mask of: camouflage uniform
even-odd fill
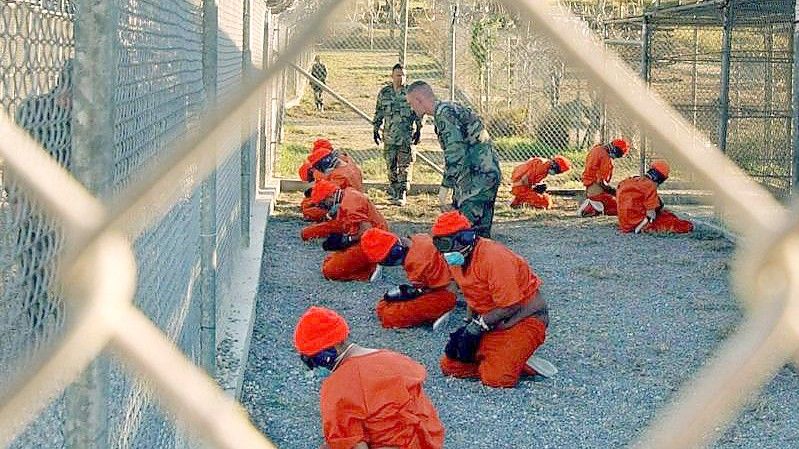
[[[453,189],[454,207],[463,213],[473,224],[481,236],[490,237],[495,202],[501,178],[498,156],[480,117],[467,107],[451,102],[438,102],[435,107],[434,120],[439,141],[444,152],[445,168],[442,186]]]
[[[326,80],[327,74],[327,70],[325,65],[321,62],[317,62],[313,64],[311,71],[311,75],[324,83]],[[324,105],[322,97],[322,88],[311,82],[314,93],[314,99],[316,108],[320,110],[322,109]]]
[[[379,131],[381,125],[385,122],[383,129],[384,156],[386,161],[390,193],[394,198],[401,198],[410,186],[410,174],[415,157],[411,148],[412,138],[414,131],[411,125],[416,124],[416,129],[420,130],[422,126],[421,120],[411,108],[406,99],[406,86],[402,86],[397,92],[390,83],[381,89],[377,97],[373,123],[375,132]]]

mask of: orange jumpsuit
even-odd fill
[[[609,193],[605,192],[599,185],[594,185],[602,181],[609,183],[612,177],[613,171],[613,163],[612,159],[603,145],[596,145],[588,153],[585,163],[585,167],[582,177],[582,182],[586,188],[586,195],[589,200],[600,202],[604,207],[604,215],[617,215],[617,203],[615,197]]]
[[[341,188],[352,187],[363,193],[363,177],[360,169],[350,156],[346,155],[340,155],[339,159],[344,163],[333,169],[329,174],[325,174],[317,170],[312,170],[314,179],[315,180],[325,179],[337,185]],[[326,215],[326,211],[312,204],[309,198],[304,198],[301,203],[301,208],[304,220],[317,222],[325,220]]]
[[[450,267],[451,273],[463,293],[467,303],[477,314],[484,314],[496,308],[502,308],[525,303],[537,295],[541,282],[525,260],[500,243],[487,239],[479,239],[474,248],[467,265],[460,267]],[[494,387],[514,387],[522,374],[533,374],[525,363],[546,338],[546,324],[537,318],[527,317],[508,329],[489,331],[482,336],[476,355],[477,363],[466,363],[443,356],[440,363],[444,375],[467,378],[479,377],[483,384]]]
[[[366,442],[370,448],[393,447],[404,449],[439,449],[443,447],[445,430],[433,405],[423,390],[422,385],[426,378],[426,371],[424,367],[406,356],[385,350],[380,350],[368,354],[353,356],[344,360],[321,385],[320,404],[324,438],[330,449],[350,449],[360,442]]]
[[[388,301],[381,299],[376,306],[377,314],[384,328],[401,328],[417,326],[434,321],[455,307],[457,295],[447,290],[451,277],[447,263],[436,249],[431,236],[427,234],[417,234],[410,237],[411,245],[405,258],[403,265],[409,281],[416,287],[425,287],[433,290],[414,299],[406,301]]]
[[[301,237],[305,240],[316,238],[324,238],[334,233],[341,233],[349,235],[358,235],[361,223],[367,222],[373,227],[388,230],[388,224],[382,216],[364,194],[348,186],[343,191],[343,196],[337,214],[332,220],[308,226],[303,229]],[[344,250],[334,251],[327,255],[323,262],[322,271],[325,278],[332,280],[368,280],[378,264],[371,263],[366,256],[359,244],[355,244]]]
[[[511,193],[515,196],[510,207],[521,207],[525,205],[536,208],[548,209],[552,207],[553,203],[551,196],[547,193],[537,193],[530,186],[540,183],[548,174],[550,165],[550,161],[544,158],[535,157],[530,159],[523,164],[516,167],[513,172],[511,177],[512,187]]]
[[[617,193],[618,203],[618,218],[620,230],[625,233],[633,232],[646,217],[646,210],[658,210],[655,220],[643,227],[642,232],[654,233],[658,232],[679,233],[690,233],[693,229],[693,225],[690,221],[681,219],[671,212],[661,206],[661,201],[657,192],[657,183],[646,177],[634,176],[623,181],[619,184]]]

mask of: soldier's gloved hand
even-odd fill
[[[445,353],[448,358],[467,363],[472,363],[476,362],[476,354],[482,334],[472,334],[466,330],[468,325],[459,328],[454,332],[450,334],[450,338],[445,347]]]
[[[536,193],[542,194],[546,192],[547,190],[547,185],[544,183],[538,183],[540,184],[536,184],[533,189]]]
[[[304,197],[309,199],[312,193],[312,186],[304,191]]]
[[[420,296],[424,293],[424,290],[407,284],[401,284],[390,289],[385,293],[383,299],[390,302],[405,301],[414,299]]]
[[[420,143],[421,137],[421,128],[417,128],[413,135],[413,145],[417,145]]]
[[[379,130],[374,130],[373,135],[373,137],[375,144],[379,146],[381,143],[381,138]]]
[[[323,250],[328,251],[336,251],[343,250],[351,246],[355,243],[355,239],[352,236],[336,233],[328,236],[325,240],[322,245]]]

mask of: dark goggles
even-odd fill
[[[313,356],[299,355],[304,364],[311,370],[320,367],[324,367],[330,369],[334,366],[338,354],[334,348],[329,348],[321,351]]]
[[[406,248],[398,243],[394,244],[388,254],[381,264],[385,266],[396,266],[401,264],[404,260],[407,251]]]
[[[433,237],[433,243],[437,250],[442,253],[458,251],[468,246],[473,245],[476,239],[477,235],[476,231],[471,229],[467,229],[448,236],[439,236]]]
[[[334,151],[317,162],[313,167],[317,170],[324,172],[333,166],[338,157],[338,153]]]
[[[647,172],[647,176],[651,179],[658,184],[662,184],[666,179],[666,177],[664,176],[658,171],[654,169],[649,169]]]

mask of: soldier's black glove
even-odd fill
[[[547,186],[545,183],[541,183],[536,185],[535,185],[533,189],[536,192],[540,194],[542,194],[547,191]]]
[[[355,239],[351,236],[342,234],[335,233],[337,234],[331,234],[323,241],[322,248],[326,251],[337,251],[346,249],[356,243]]]
[[[304,193],[305,198],[310,198],[310,197],[312,193],[312,187],[305,190]]]
[[[384,295],[383,299],[390,302],[405,301],[414,299],[424,294],[424,290],[407,284],[402,284],[388,290]]]
[[[373,137],[375,144],[379,146],[381,143],[381,138],[379,130],[374,130],[373,135]]]
[[[417,128],[413,135],[413,145],[418,145],[421,139],[421,128]]]

